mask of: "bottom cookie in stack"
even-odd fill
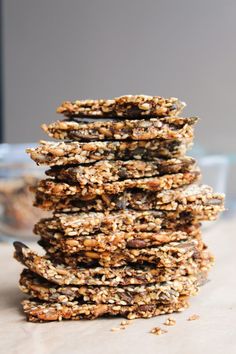
[[[23,308],[29,320],[36,322],[66,319],[90,319],[108,315],[117,315],[126,317],[130,319],[142,317],[150,317],[182,310],[188,306],[188,297],[197,293],[199,286],[206,280],[207,272],[213,261],[211,256],[205,247],[198,251],[188,253],[189,257],[184,257],[178,265],[165,267],[146,262],[142,264],[138,263],[115,268],[93,267],[72,267],[57,263],[52,256],[40,256],[21,243],[15,241],[15,258],[29,268],[22,272],[20,286],[23,292],[28,293],[33,299],[23,301]]]
[[[148,318],[164,314],[182,311],[189,306],[186,297],[180,297],[177,302],[164,304],[160,302],[155,303],[157,304],[124,306],[112,304],[95,304],[74,302],[70,302],[65,304],[61,303],[56,303],[42,302],[31,300],[27,300],[23,301],[23,309],[29,321],[34,322],[56,321],[64,319],[70,320],[93,319],[106,315],[127,317],[128,319],[143,318]]]

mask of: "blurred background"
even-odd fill
[[[236,1],[232,0],[145,0],[85,0],[1,0],[1,116],[1,142],[6,143],[28,143],[47,138],[39,127],[41,123],[53,121],[58,118],[55,112],[56,108],[63,100],[81,98],[99,98],[141,93],[153,95],[174,96],[188,103],[184,115],[198,115],[201,119],[196,129],[195,147],[192,154],[198,157],[205,173],[204,181],[211,184],[219,191],[227,191],[227,206],[233,210],[235,206],[236,187],[234,178],[236,145],[235,141],[236,119],[236,20]],[[18,156],[18,151],[5,146],[5,160]]]
[[[177,96],[188,104],[185,114],[199,115],[201,119],[197,129],[197,142],[210,152],[231,153],[235,148],[236,108],[236,20],[236,1],[232,0],[145,0],[65,0],[2,0],[3,96],[4,113],[3,118],[4,127],[3,132],[4,141],[11,143],[33,141],[45,137],[39,128],[40,123],[47,122],[57,118],[54,110],[64,99],[109,97],[130,93],[143,93],[152,95]]]

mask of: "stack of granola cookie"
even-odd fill
[[[34,232],[40,236],[39,244],[47,251],[43,257],[19,242],[15,242],[15,258],[26,266],[21,275],[20,282],[21,290],[32,297],[23,301],[23,308],[29,321],[45,321],[67,319],[90,319],[107,315],[120,315],[128,318],[149,317],[181,310],[187,307],[189,296],[196,294],[200,285],[204,283],[213,259],[202,240],[200,222],[204,220],[214,220],[223,209],[223,195],[213,192],[209,186],[199,184],[200,173],[195,160],[185,155],[187,149],[192,145],[194,125],[197,121],[196,117],[183,118],[178,116],[185,105],[177,99],[139,95],[121,97],[109,100],[88,100],[63,103],[57,110],[66,117],[62,120],[43,126],[44,131],[59,142],[42,141],[36,149],[27,149],[31,157],[37,164],[50,166],[46,172],[47,178],[42,180],[35,189],[35,206],[53,212],[52,217],[40,220],[35,226]]]

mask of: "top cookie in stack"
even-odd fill
[[[65,141],[53,142],[42,141],[39,147],[27,151],[36,163],[51,166],[46,174],[49,178],[42,180],[35,189],[35,206],[54,212],[52,217],[40,220],[35,226],[35,233],[41,237],[39,243],[46,252],[45,256],[39,256],[22,244],[17,243],[15,257],[29,269],[22,273],[20,282],[22,291],[31,295],[35,300],[24,301],[23,308],[30,321],[93,318],[108,314],[125,316],[129,318],[146,317],[183,310],[187,305],[188,296],[195,294],[205,280],[213,259],[201,237],[200,224],[201,220],[214,220],[223,209],[223,195],[213,192],[210,187],[198,184],[200,173],[195,160],[185,155],[186,151],[192,144],[194,124],[198,121],[196,117],[183,118],[178,116],[185,105],[176,98],[163,98],[158,96],[130,95],[108,100],[87,100],[63,103],[57,110],[67,118],[47,125],[43,124],[43,129],[50,137]]]
[[[165,98],[158,96],[136,95],[125,95],[117,98],[105,100],[106,99],[90,100],[77,100],[73,102],[67,101],[62,104],[57,110],[57,112],[62,114],[67,117],[98,117],[102,118],[107,117],[109,118],[114,117],[129,118],[156,117],[160,118],[161,117],[178,115],[186,105],[176,98]]]

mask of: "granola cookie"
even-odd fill
[[[88,141],[105,140],[136,140],[169,139],[186,139],[193,138],[194,131],[193,127],[199,118],[195,117],[184,118],[178,117],[166,117],[164,118],[152,118],[148,120],[141,119],[137,120],[99,120],[97,119],[93,121],[77,120],[75,117],[74,120],[69,120],[57,121],[50,124],[43,124],[42,129],[51,137],[55,139],[62,140]]]
[[[186,227],[197,225],[201,219],[199,218],[192,218],[191,215],[186,215],[182,218],[180,213],[150,210],[146,211],[138,211],[125,209],[120,211],[112,212],[102,212],[60,213],[56,213],[50,218],[44,218],[38,221],[35,226],[34,231],[36,234],[41,233],[61,233],[67,237],[90,235],[99,233],[110,234],[116,232],[134,232],[138,233],[143,232],[154,232],[165,231],[166,229],[186,231]]]
[[[88,251],[82,251],[72,254],[63,252],[56,247],[50,245],[48,242],[41,239],[39,243],[46,251],[49,258],[54,259],[58,262],[66,264],[74,267],[82,265],[90,266],[119,267],[130,264],[139,263],[139,264],[146,263],[154,264],[158,267],[176,267],[190,258],[197,256],[199,251],[203,246],[202,242],[195,239],[184,241],[173,242],[156,247],[133,249],[126,248],[112,252],[106,251],[102,252]]]
[[[75,301],[100,304],[101,303],[123,305],[136,305],[154,304],[158,302],[168,303],[178,301],[180,296],[194,296],[198,291],[198,278],[195,276],[189,276],[181,277],[173,281],[143,285],[131,285],[123,287],[99,286],[86,286],[86,285],[77,287],[73,286],[58,286],[38,276],[27,269],[24,269],[20,277],[20,287],[21,291],[37,299],[50,302],[57,302],[65,304],[71,301]]]
[[[188,307],[188,297],[180,297],[178,301],[176,302],[166,304],[160,303],[144,305],[131,305],[131,306],[108,304],[81,304],[76,301],[74,302],[69,302],[65,304],[56,302],[52,303],[33,300],[24,300],[22,303],[24,312],[29,322],[61,321],[62,320],[72,320],[93,319],[104,316],[116,316],[125,317],[129,319],[142,318],[148,318],[168,313],[178,312],[182,311]]]
[[[191,139],[189,140],[155,140],[147,141],[143,140],[137,141],[113,141],[87,142],[53,142],[41,141],[41,144],[35,148],[30,148],[26,150],[32,159],[39,165],[58,166],[62,165],[88,163],[95,162],[102,160],[128,160],[133,159],[138,160],[145,159],[143,160],[155,161],[155,159],[160,157],[169,158],[183,156],[188,148],[191,146]]]
[[[32,189],[36,191],[48,195],[49,199],[51,195],[59,197],[75,196],[81,200],[85,200],[85,201],[94,199],[98,196],[105,194],[106,195],[117,195],[130,189],[135,189],[143,191],[145,190],[150,191],[163,191],[178,188],[193,183],[200,179],[200,171],[189,171],[191,172],[180,173],[140,179],[131,179],[98,185],[98,184],[82,186],[78,184],[73,184],[57,181],[54,179],[44,179],[39,182],[37,186]]]
[[[185,225],[183,228],[185,231],[166,230],[155,233],[151,232],[116,232],[109,234],[98,233],[93,235],[77,236],[69,237],[58,231],[54,232],[51,230],[37,225],[34,230],[36,234],[41,235],[41,241],[47,243],[53,247],[53,249],[61,251],[68,254],[73,254],[81,251],[110,252],[126,249],[138,249],[142,248],[155,247],[175,241],[185,240],[192,238],[200,239],[201,235],[199,228],[199,225],[189,226],[188,229]]]
[[[65,101],[58,107],[57,112],[68,117],[125,117],[129,118],[148,117],[158,117],[173,116],[179,114],[185,106],[185,104],[176,98],[164,98],[159,96],[137,95],[125,95],[111,99],[98,99],[94,100],[90,99],[85,100]]]
[[[144,284],[148,284],[173,280],[186,275],[196,275],[202,273],[208,274],[207,273],[214,261],[213,257],[206,248],[202,250],[192,258],[188,259],[177,267],[168,268],[160,267],[150,264],[135,264],[117,268],[101,267],[70,267],[51,259],[46,256],[41,256],[20,242],[16,241],[14,244],[15,249],[14,258],[36,274],[55,284],[62,285],[66,285],[111,286],[120,286]]]
[[[58,180],[65,181],[68,183],[77,183],[82,186],[115,182],[129,179],[161,176],[165,174],[169,174],[189,172],[195,168],[196,162],[193,158],[185,156],[183,157],[169,159],[157,158],[153,161],[130,160],[126,161],[118,160],[104,160],[89,164],[70,166],[55,166],[45,172],[47,176],[54,177]]]
[[[51,210],[67,212],[76,212],[80,211],[84,212],[93,211],[109,211],[129,209],[133,210],[142,211],[154,210],[175,212],[182,215],[182,217],[188,216],[197,218],[203,220],[215,220],[219,213],[224,210],[224,195],[219,193],[214,193],[211,188],[205,185],[200,186],[196,185],[191,185],[171,190],[166,190],[161,192],[129,190],[117,195],[105,194],[98,196],[94,199],[85,201],[75,195],[62,197],[60,196],[50,195],[50,199],[47,194],[37,191],[35,198],[34,206],[36,206],[46,210]]]

